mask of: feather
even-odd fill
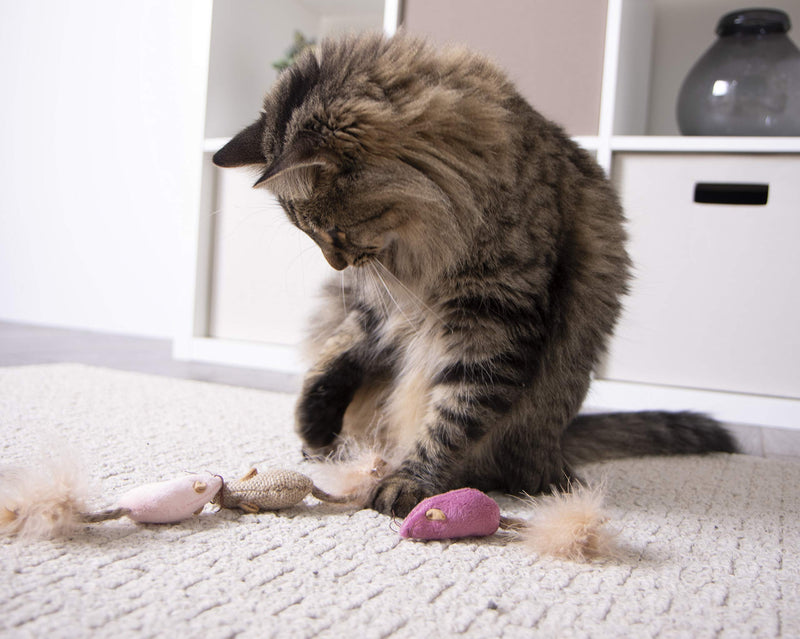
[[[0,536],[15,536],[22,540],[60,537],[67,536],[83,523],[83,514],[86,510],[87,482],[74,458],[66,457],[61,459],[48,459],[39,469],[8,467],[0,469]]]
[[[615,540],[617,533],[608,524],[609,519],[604,509],[604,487],[589,487],[575,483],[568,492],[558,492],[530,499],[535,512],[519,530],[523,543],[531,550],[539,554],[574,561],[586,561],[594,559],[611,558],[617,555]]]
[[[369,447],[354,440],[346,440],[334,454],[320,461],[314,461],[308,471],[313,478],[315,484],[327,493],[346,499],[349,503],[361,506],[366,506],[370,496],[380,480],[397,467],[397,463],[387,451]]]

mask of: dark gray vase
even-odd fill
[[[748,9],[732,12],[722,17],[716,28],[718,39],[695,64],[684,81],[678,97],[677,116],[680,131],[685,135],[736,136],[800,136],[800,52],[787,35],[791,25],[787,13],[771,9]]]

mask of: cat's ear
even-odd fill
[[[264,119],[260,119],[244,129],[237,134],[219,150],[214,155],[212,160],[215,165],[223,168],[236,167],[266,163],[261,144],[264,130]]]
[[[321,170],[325,167],[330,167],[334,164],[329,158],[326,149],[322,146],[322,137],[312,133],[306,134],[301,132],[271,165],[266,170],[255,183],[254,188],[263,185],[278,196],[288,199],[299,199],[308,198],[316,185]]]

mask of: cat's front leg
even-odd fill
[[[402,468],[383,479],[376,488],[371,500],[371,507],[379,512],[396,517],[405,517],[421,501],[426,498],[445,491],[436,488],[422,478],[415,476],[412,470],[406,468]]]
[[[316,369],[306,376],[296,408],[296,429],[303,442],[304,455],[313,457],[327,455],[335,449],[335,440],[341,431],[344,414],[355,393],[362,383],[364,376],[363,366],[350,353],[344,352],[321,369]]]
[[[380,512],[403,517],[423,498],[460,487],[464,477],[464,463],[467,453],[479,445],[492,427],[497,427],[510,410],[520,382],[513,373],[509,373],[507,363],[498,358],[492,357],[482,361],[466,363],[460,362],[443,364],[430,382],[429,391],[425,394],[429,399],[414,447],[397,470],[383,479],[373,492],[371,506]]]
[[[303,451],[306,456],[325,456],[335,449],[337,437],[341,431],[344,414],[366,375],[365,354],[365,342],[368,338],[364,328],[363,319],[353,312],[342,324],[336,332],[325,342],[313,366],[306,375],[296,407],[295,414],[296,431],[303,441]]]

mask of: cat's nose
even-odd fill
[[[334,247],[322,243],[318,243],[324,255],[330,266],[337,270],[342,270],[349,265],[348,261],[342,251]]]
[[[338,270],[342,270],[348,266],[352,260],[347,249],[346,234],[335,226],[311,235],[322,251],[325,258],[334,269]]]

